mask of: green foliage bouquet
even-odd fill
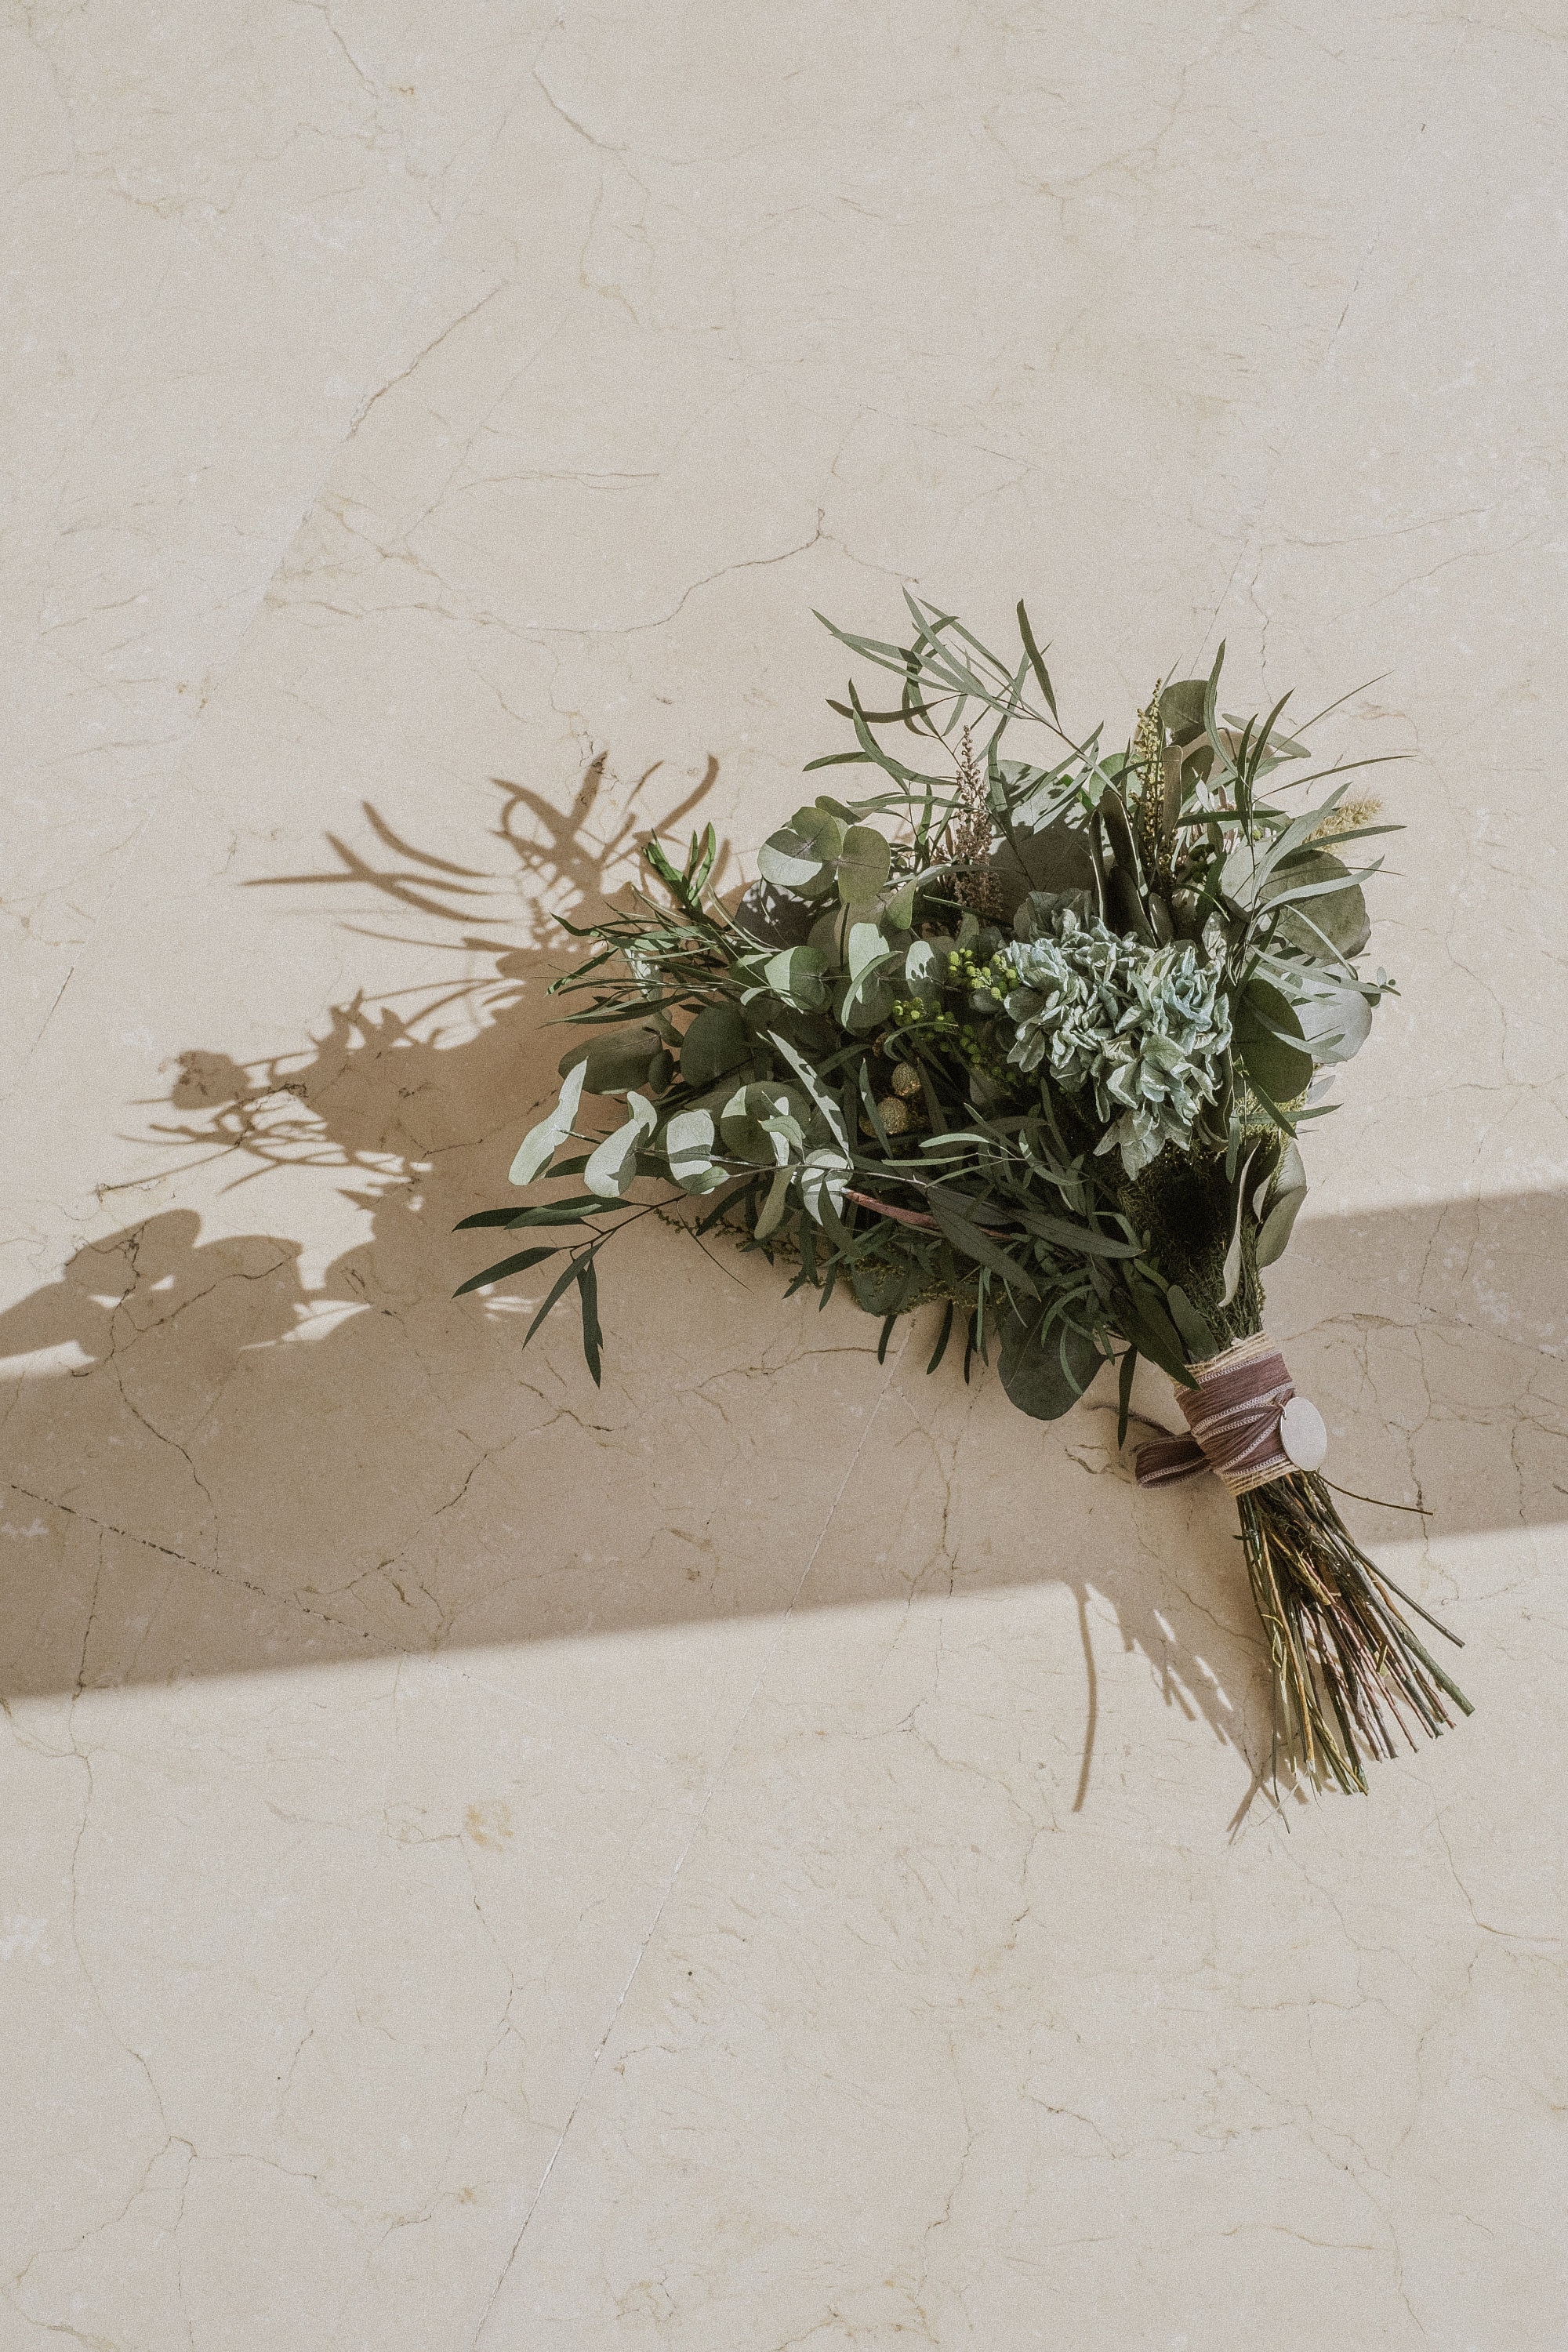
[[[758,879],[727,905],[710,888],[718,845],[710,827],[678,867],[655,840],[642,853],[666,895],[588,926],[585,961],[556,985],[583,1036],[563,1059],[560,1099],[521,1143],[510,1181],[576,1178],[582,1192],[472,1216],[466,1224],[550,1233],[474,1276],[466,1291],[565,1258],[529,1333],[575,1286],[589,1370],[600,1378],[596,1259],[619,1223],[682,1195],[700,1202],[698,1231],[721,1229],[826,1300],[841,1286],[890,1333],[899,1317],[941,1305],[934,1373],[959,1323],[965,1370],[994,1349],[1012,1403],[1043,1420],[1067,1412],[1105,1362],[1119,1365],[1121,1444],[1139,1356],[1169,1374],[1191,1431],[1142,1448],[1138,1476],[1148,1485],[1213,1467],[1236,1495],[1249,1575],[1273,1657],[1279,1752],[1309,1776],[1363,1788],[1363,1758],[1392,1755],[1394,1730],[1438,1732],[1467,1703],[1400,1612],[1389,1580],[1349,1536],[1321,1473],[1323,1426],[1262,1334],[1263,1270],[1284,1252],[1307,1185],[1297,1134],[1325,1109],[1334,1070],[1360,1048],[1390,980],[1362,966],[1371,935],[1363,885],[1376,869],[1342,855],[1382,831],[1375,803],[1350,799],[1349,765],[1314,771],[1276,708],[1261,721],[1221,711],[1220,671],[1158,688],[1124,751],[1068,737],[1023,604],[1017,665],[994,656],[956,617],[910,598],[906,644],[831,633],[895,682],[890,707],[833,701],[854,741],[810,766],[870,769],[876,790],[851,800],[823,793],[761,845]],[[619,1102],[608,1133],[586,1126],[586,1103]],[[1009,757],[1026,729],[1036,758]]]

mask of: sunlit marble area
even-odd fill
[[[1544,0],[1104,2],[399,0],[19,0],[0,20],[6,617],[0,1810],[0,2352],[1548,2352],[1565,2342],[1563,1519],[1568,1516],[1568,1180],[1564,1074],[1564,16]],[[1226,656],[1244,707],[1346,701],[1324,740],[1372,754],[1395,835],[1373,901],[1399,991],[1308,1148],[1312,1187],[1269,1321],[1331,1427],[1334,1475],[1351,1523],[1454,1630],[1474,1718],[1341,1800],[1271,1786],[1267,1665],[1225,1498],[1211,1481],[1142,1495],[1119,1460],[1108,1390],[1050,1427],[1026,1422],[918,1316],[879,1364],[877,1323],[648,1220],[604,1262],[605,1383],[592,1385],[567,1308],[521,1351],[543,1277],[455,1302],[520,1136],[549,1095],[561,1043],[543,989],[650,827],[714,823],[732,880],[838,734],[845,664],[812,612],[890,635],[908,584],[1003,636],[1026,593],[1072,723],[1125,736],[1153,680]]]

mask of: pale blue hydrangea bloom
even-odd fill
[[[1098,1116],[1109,1125],[1096,1150],[1120,1150],[1126,1173],[1136,1176],[1168,1144],[1189,1149],[1201,1110],[1217,1097],[1232,1027],[1220,970],[1202,964],[1191,941],[1149,950],[1058,901],[1048,912],[1042,905],[1038,934],[1011,950],[1020,984],[1006,996],[1005,1010],[1016,1031],[1007,1059],[1027,1072],[1042,1069],[1068,1094],[1091,1090]]]

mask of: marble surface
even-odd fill
[[[7,436],[3,1421],[0,2348],[108,2352],[1221,2352],[1314,2339],[1409,2352],[1540,2352],[1564,2338],[1563,1523],[1568,1515],[1568,1209],[1562,888],[1563,25],[1540,4],[798,6],[41,0],[0,22]],[[1074,716],[1123,729],[1152,678],[1226,645],[1238,694],[1350,699],[1336,740],[1377,751],[1398,838],[1379,908],[1401,989],[1310,1152],[1314,1191],[1270,1305],[1349,1488],[1427,1507],[1430,1522],[1345,1506],[1396,1575],[1463,1633],[1472,1722],[1376,1776],[1366,1801],[1273,1801],[1260,1647],[1220,1497],[1130,1486],[1099,1394],[1048,1430],[927,1357],[924,1322],[879,1366],[875,1326],[651,1228],[605,1267],[605,1379],[594,1390],[563,1314],[522,1354],[527,1295],[451,1301],[476,1258],[455,1220],[492,1201],[560,1048],[540,1022],[569,918],[625,881],[640,832],[700,815],[739,853],[791,806],[841,668],[811,609],[890,629],[907,583],[1000,631],[1025,591]]]

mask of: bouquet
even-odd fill
[[[1119,1445],[1126,1443],[1133,1370],[1141,1356],[1170,1376],[1187,1429],[1141,1446],[1136,1476],[1153,1486],[1212,1469],[1235,1495],[1247,1567],[1273,1663],[1277,1756],[1312,1780],[1364,1789],[1364,1762],[1470,1708],[1397,1604],[1426,1618],[1350,1536],[1321,1471],[1327,1433],[1263,1331],[1263,1271],[1284,1252],[1307,1187],[1299,1134],[1329,1108],[1335,1071],[1361,1047],[1391,980],[1364,971],[1369,923],[1356,845],[1384,831],[1375,801],[1351,798],[1352,761],[1314,769],[1298,733],[1221,709],[1222,646],[1211,675],[1157,686],[1124,750],[1068,736],[1023,604],[1016,666],[990,652],[955,616],[910,597],[907,643],[831,633],[892,683],[879,697],[831,701],[854,740],[809,767],[867,769],[873,790],[852,799],[823,792],[761,845],[756,881],[724,901],[711,887],[719,846],[710,825],[678,866],[655,839],[642,852],[668,904],[646,897],[582,929],[585,960],[554,984],[580,1036],[562,1060],[560,1098],[517,1150],[512,1185],[569,1177],[581,1190],[463,1221],[537,1235],[461,1286],[466,1292],[564,1258],[527,1335],[575,1287],[589,1371],[601,1377],[596,1260],[618,1225],[682,1198],[697,1202],[697,1231],[721,1230],[826,1302],[840,1286],[883,1323],[879,1357],[899,1318],[940,1305],[933,1374],[960,1321],[966,1372],[993,1350],[1010,1402],[1042,1420],[1066,1413],[1107,1362],[1119,1370]],[[588,1104],[617,1107],[602,1134]]]

